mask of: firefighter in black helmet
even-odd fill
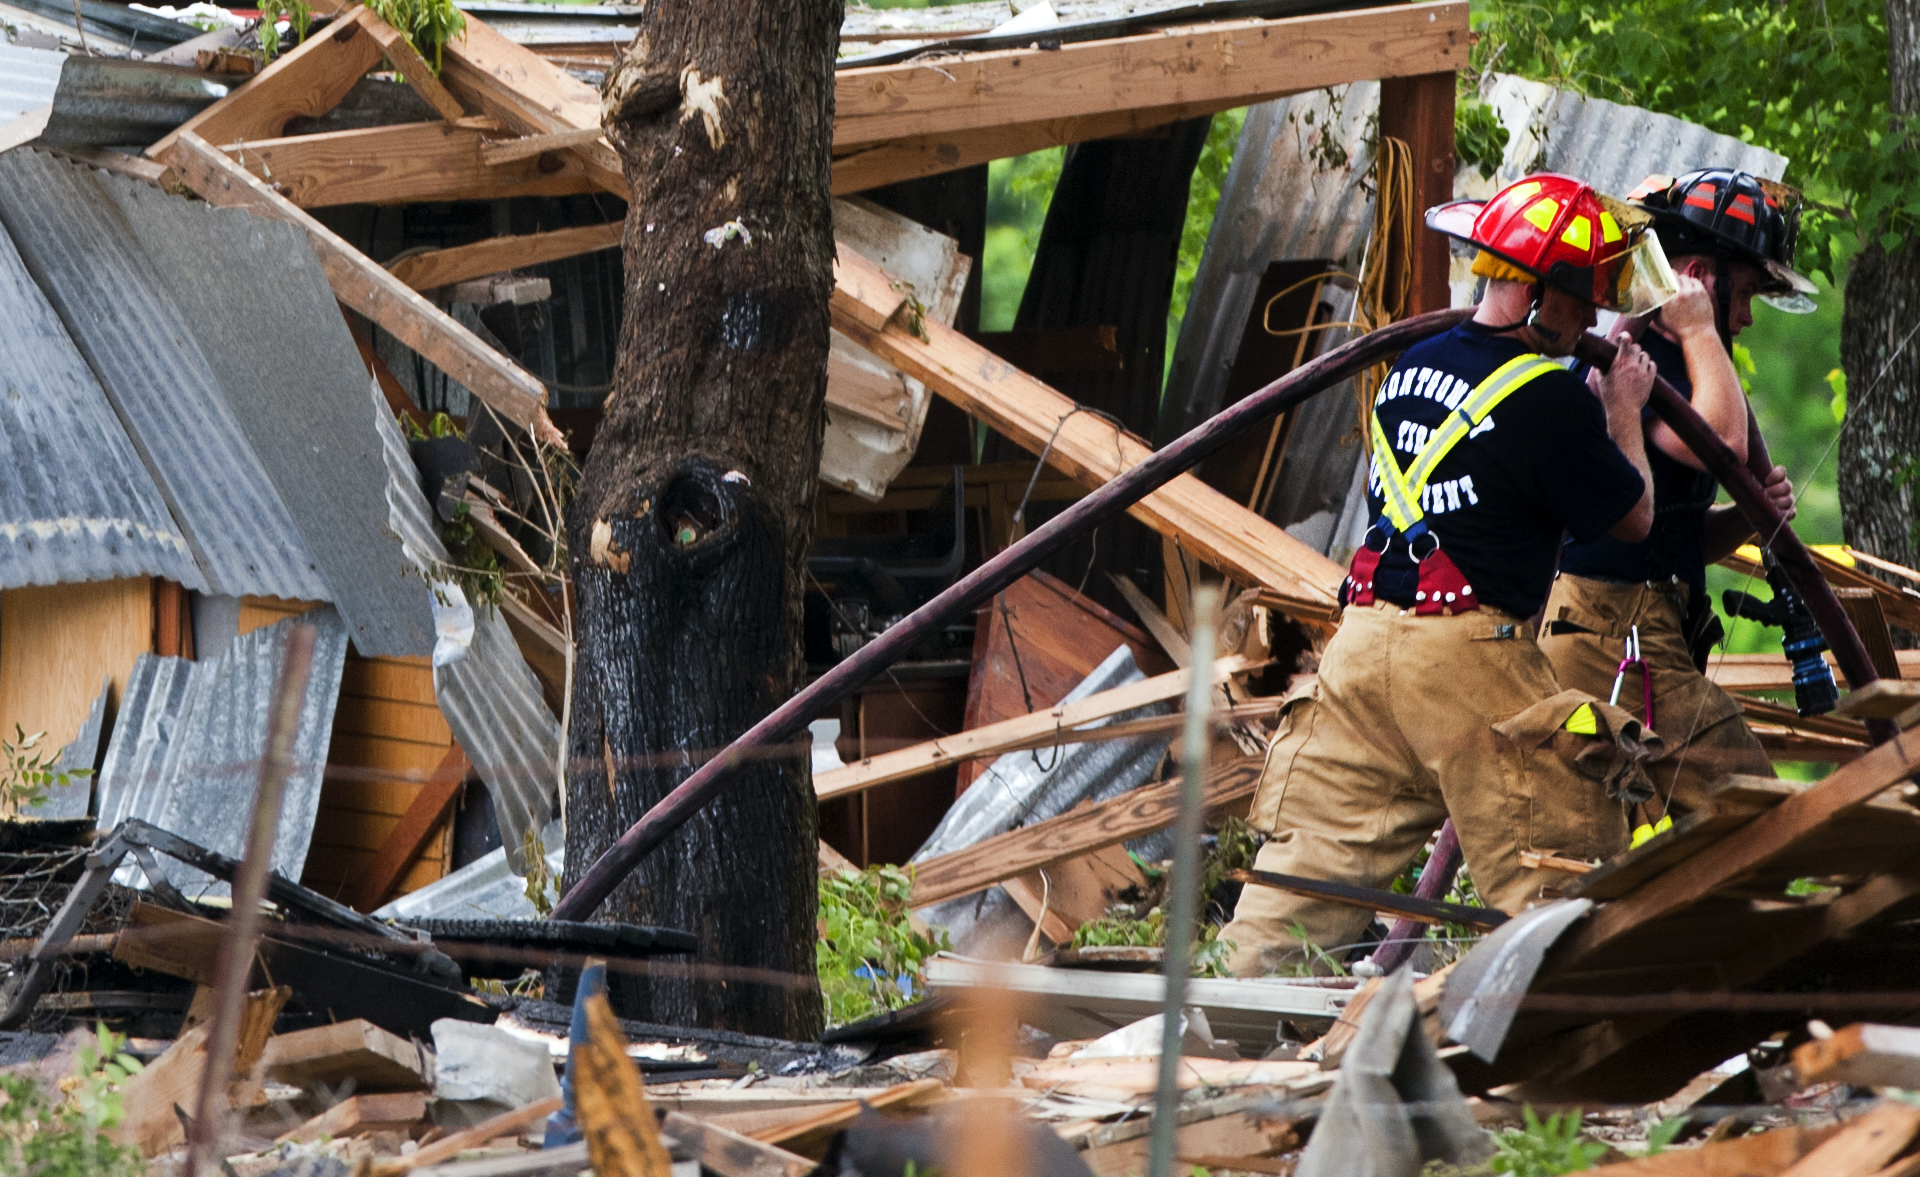
[[[1562,685],[1617,699],[1664,738],[1664,754],[1648,767],[1658,793],[1636,821],[1635,842],[1659,830],[1668,812],[1698,809],[1712,783],[1728,773],[1772,775],[1771,761],[1745,723],[1739,704],[1704,677],[1705,658],[1722,631],[1705,593],[1705,568],[1755,537],[1734,506],[1714,506],[1717,484],[1677,436],[1649,414],[1644,417],[1656,515],[1647,539],[1633,544],[1608,537],[1567,544],[1543,617],[1541,645]],[[1650,319],[1617,323],[1613,334],[1636,337],[1663,377],[1688,399],[1735,453],[1745,459],[1750,412],[1729,355],[1734,338],[1752,323],[1751,302],[1756,296],[1789,313],[1810,312],[1813,284],[1791,268],[1800,201],[1793,189],[1736,170],[1703,168],[1676,178],[1650,175],[1629,198],[1654,216],[1657,232],[1683,290]],[[1792,487],[1784,468],[1775,467],[1764,486],[1789,519],[1793,515]]]

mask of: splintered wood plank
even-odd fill
[[[1920,768],[1920,740],[1900,736],[1870,751],[1823,780],[1796,793],[1749,823],[1738,835],[1724,838],[1604,907],[1568,937],[1562,959],[1573,961],[1585,958],[1634,927],[1676,912],[1743,878],[1839,814],[1868,801]]]
[[[297,207],[314,208],[356,203],[374,204],[563,195],[597,190],[577,159],[555,157],[551,163],[535,159],[492,169],[480,164],[478,147],[500,133],[491,118],[464,118],[456,122],[425,122],[222,145],[226,153]]]
[[[526,235],[494,238],[468,245],[412,255],[393,264],[391,273],[415,290],[427,290],[510,270],[621,246],[624,221],[605,224],[576,227]]]
[[[543,134],[530,135],[482,144],[480,151],[482,161],[489,167],[538,156],[548,152],[564,150],[594,143],[603,134],[598,126]]]
[[[286,134],[289,123],[298,118],[319,118],[335,108],[355,83],[384,58],[382,48],[362,27],[365,9],[349,5],[326,27],[315,31],[306,41],[278,57],[257,75],[156,142],[144,154],[164,163],[182,134],[194,134],[211,142],[224,143],[280,138]]]
[[[1780,1173],[1843,1129],[1839,1124],[1817,1128],[1781,1127],[1755,1135],[1709,1143],[1695,1148],[1674,1149],[1655,1156],[1637,1159],[1606,1166],[1609,1177],[1758,1177]]]
[[[1144,460],[1154,451],[1145,441],[1089,414],[1075,412],[1072,399],[1000,359],[959,333],[927,318],[921,324],[925,339],[894,319],[893,313],[874,292],[891,289],[889,280],[874,264],[842,244],[835,267],[836,286],[830,304],[834,326],[851,339],[1033,452],[1046,451],[1049,463],[1089,487],[1098,487]],[[1128,512],[1163,535],[1178,537],[1184,548],[1242,583],[1267,588],[1289,612],[1313,619],[1331,618],[1339,609],[1334,595],[1345,570],[1315,550],[1186,472],[1134,504]]]
[[[1171,780],[1139,788],[1110,801],[1078,808],[1055,818],[990,838],[967,848],[925,861],[915,868],[912,905],[917,908],[984,889],[1006,879],[1159,830],[1174,823],[1179,809],[1180,780]],[[1205,810],[1215,811],[1252,796],[1264,765],[1261,759],[1247,757],[1213,769],[1203,792]]]
[[[539,438],[564,447],[564,440],[545,413],[545,386],[447,315],[197,135],[182,132],[166,157],[187,185],[214,206],[243,208],[258,215],[289,221],[304,230],[338,299],[367,317],[441,369],[511,421],[530,429]]]
[[[275,1143],[308,1142],[324,1137],[341,1138],[363,1135],[376,1130],[409,1127],[426,1116],[426,1095],[421,1091],[351,1096],[276,1139]]]
[[[859,1115],[863,1106],[877,1110],[917,1108],[945,1100],[949,1086],[940,1080],[928,1079],[898,1084],[863,1100],[850,1100],[835,1104],[804,1120],[750,1134],[754,1139],[781,1147],[790,1152],[817,1160],[823,1157],[830,1142]]]
[[[490,114],[520,135],[543,135],[599,127],[601,110],[599,92],[529,49],[512,42],[468,12],[465,33],[446,43],[442,80],[458,96]],[[568,148],[582,160],[594,182],[625,199],[630,195],[620,158],[606,143],[595,140]]]
[[[593,1172],[621,1177],[669,1177],[672,1162],[661,1140],[655,1116],[647,1101],[641,1075],[633,1059],[626,1054],[626,1041],[605,994],[595,994],[584,1001],[590,1040],[573,1053],[578,1075],[571,1076],[580,1127],[587,1141]]]
[[[1782,1173],[1780,1177],[1869,1177],[1903,1151],[1920,1127],[1920,1108],[1894,1102],[1884,1102],[1872,1111],[1847,1124],[1840,1132],[1819,1145]]]
[[[1835,715],[1863,720],[1874,719],[1896,719],[1920,703],[1920,681],[1881,678],[1843,696],[1834,710]]]
[[[805,1177],[819,1168],[818,1162],[725,1128],[678,1112],[668,1112],[661,1123],[665,1133],[703,1165],[724,1177]]]
[[[966,758],[994,755],[1016,745],[1030,746],[1031,737],[1062,731],[1153,703],[1180,697],[1187,689],[1188,671],[1175,671],[1092,695],[1075,703],[1065,704],[880,755],[814,777],[815,792],[822,801],[944,768]],[[1216,662],[1215,675],[1219,681],[1242,668],[1244,660],[1236,657]]]
[[[926,136],[1030,121],[1037,110],[1055,118],[1213,102],[1236,107],[1262,96],[1301,92],[1354,81],[1450,72],[1465,66],[1470,40],[1467,5],[1453,0],[1296,18],[1230,21],[1042,49],[1001,50],[941,59],[937,71],[917,62],[843,69],[835,75],[835,150],[913,136]]]

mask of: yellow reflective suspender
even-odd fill
[[[1425,519],[1421,499],[1435,468],[1459,442],[1465,439],[1502,401],[1534,379],[1551,371],[1563,371],[1560,365],[1537,354],[1525,354],[1503,364],[1478,385],[1458,407],[1450,411],[1403,473],[1378,416],[1378,405],[1370,418],[1375,463],[1380,477],[1385,517],[1397,532],[1407,535]]]

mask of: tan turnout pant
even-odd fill
[[[1570,622],[1592,633],[1543,634],[1539,642],[1560,684],[1608,698],[1632,627],[1638,625],[1642,651],[1654,674],[1654,729],[1662,738],[1661,754],[1645,766],[1657,793],[1647,816],[1656,821],[1664,811],[1659,799],[1668,799],[1681,814],[1700,808],[1712,784],[1729,773],[1775,776],[1770,758],[1747,725],[1738,702],[1702,675],[1691,658],[1682,623],[1687,586],[1615,583],[1562,574],[1556,579],[1544,615],[1546,622]],[[1644,720],[1643,687],[1637,667],[1622,682],[1619,706]]]
[[[1524,621],[1488,608],[1453,616],[1421,617],[1392,604],[1348,608],[1322,658],[1317,683],[1287,704],[1252,806],[1250,823],[1271,836],[1257,857],[1257,869],[1384,889],[1413,860],[1435,829],[1451,814],[1478,891],[1489,905],[1512,914],[1568,875],[1521,865],[1519,854],[1529,849],[1580,859],[1604,858],[1625,849],[1628,837],[1626,805],[1611,794],[1625,782],[1643,783],[1639,724],[1586,693],[1562,690]],[[1371,918],[1366,911],[1248,884],[1222,937],[1235,943],[1231,967],[1240,976],[1266,975],[1304,956],[1295,929],[1323,950],[1356,943]],[[1569,733],[1565,724],[1583,704],[1591,704],[1597,735]]]

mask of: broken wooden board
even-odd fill
[[[1707,1143],[1698,1147],[1672,1149],[1655,1156],[1630,1160],[1607,1166],[1611,1177],[1775,1177],[1842,1130],[1841,1124],[1815,1128],[1781,1127],[1753,1135]]]
[[[504,133],[489,116],[448,121],[425,122],[221,144],[221,150],[299,208],[317,208],[360,203],[387,204],[565,195],[598,191],[578,159],[526,160],[493,169],[480,164],[479,147]]]
[[[1171,780],[1141,787],[1109,801],[1080,807],[1058,817],[990,838],[959,851],[927,860],[915,867],[912,905],[917,908],[982,890],[1010,878],[1163,829],[1175,823],[1180,802],[1181,781]],[[1203,808],[1210,813],[1250,800],[1261,775],[1263,760],[1249,757],[1211,769],[1203,793]]]
[[[1861,720],[1880,719],[1896,719],[1920,705],[1920,681],[1881,678],[1843,695],[1834,710],[1835,715]]]
[[[1059,704],[902,749],[881,753],[814,777],[816,796],[823,801],[853,794],[871,787],[935,771],[960,761],[998,755],[1003,752],[1048,746],[1043,739],[1144,706],[1180,697],[1187,691],[1188,673],[1181,669],[1098,693],[1073,703]],[[1214,672],[1217,682],[1245,668],[1245,660],[1237,657],[1217,661]]]
[[[275,1036],[268,1041],[262,1059],[266,1079],[296,1086],[340,1090],[350,1083],[356,1092],[398,1092],[426,1090],[432,1087],[435,1066],[431,1048],[396,1036],[367,1021],[358,1019]]]
[[[660,1125],[667,1136],[706,1168],[728,1177],[806,1177],[819,1167],[818,1162],[714,1124],[704,1122],[678,1112],[668,1112]]]
[[[429,290],[488,275],[621,246],[624,221],[576,227],[524,235],[493,238],[469,245],[411,255],[391,264],[393,276],[416,290]]]
[[[211,1027],[204,1024],[185,1030],[166,1051],[125,1082],[122,1093],[124,1117],[110,1135],[119,1143],[137,1146],[145,1156],[154,1156],[185,1142],[186,1134],[178,1108],[193,1114],[198,1111]],[[250,992],[241,1007],[227,1102],[230,1107],[254,1106],[265,1102],[258,1071],[264,1044],[290,992],[286,987]]]
[[[1466,4],[1449,1],[1272,20],[1225,21],[1111,39],[944,57],[935,71],[918,62],[843,69],[835,77],[835,153],[843,155],[869,145],[1031,123],[1037,111],[1060,120],[1119,111],[1175,107],[1196,114],[1354,81],[1450,72],[1465,66],[1470,39]]]
[[[1601,909],[1585,924],[1575,929],[1557,951],[1569,962],[1589,958],[1632,929],[1681,910],[1731,884],[1744,879],[1843,812],[1867,802],[1920,769],[1920,742],[1894,740],[1875,748],[1823,780],[1795,793],[1748,824],[1738,837],[1723,838]],[[1844,855],[1836,859],[1833,873],[1847,872],[1850,866]]]
[[[1829,1038],[1812,1040],[1794,1049],[1791,1061],[1802,1086],[1835,1081],[1858,1087],[1920,1088],[1920,1028],[1857,1022],[1836,1032]]]
[[[215,206],[244,208],[258,215],[291,222],[305,232],[337,297],[447,373],[506,418],[530,430],[538,440],[564,447],[564,440],[545,413],[545,386],[293,204],[192,132],[182,132],[165,158],[189,187]]]
[[[1920,1109],[1903,1103],[1888,1101],[1845,1125],[1842,1130],[1817,1146],[1782,1173],[1780,1177],[1870,1177],[1902,1152],[1920,1129]]]
[[[1034,453],[1045,450],[1049,463],[1090,487],[1097,487],[1144,460],[1152,451],[1146,442],[1088,414],[1076,413],[1072,400],[939,323],[921,322],[921,335],[891,318],[895,309],[875,293],[890,286],[885,274],[851,250],[841,246],[835,268],[836,285],[830,304],[835,328]],[[1313,619],[1331,619],[1339,609],[1334,593],[1345,571],[1317,551],[1188,474],[1180,475],[1129,508],[1131,514],[1164,535],[1178,536],[1185,548],[1240,582],[1269,589],[1287,611]],[[878,328],[868,325],[878,316],[885,324]]]
[[[480,1148],[503,1136],[517,1136],[562,1107],[564,1102],[560,1097],[551,1097],[496,1116],[464,1130],[457,1131],[421,1146],[409,1155],[396,1158],[376,1158],[364,1163],[364,1169],[355,1169],[355,1177],[399,1177],[416,1169],[450,1160],[467,1150]],[[622,1177],[629,1177],[624,1171],[596,1169],[595,1173],[617,1173]],[[658,1177],[668,1177],[663,1169]]]
[[[1148,635],[1053,576],[1037,569],[1010,586],[975,613],[975,637],[965,719],[967,730],[981,729],[1054,706],[1121,645],[1127,645],[1143,675],[1158,676],[1175,668]],[[988,766],[982,762],[962,763],[956,782],[963,793]],[[1012,542],[1013,536],[993,536],[992,543]],[[993,525],[995,512],[989,511],[989,526]]]
[[[1159,1083],[1159,1058],[1153,1056],[1048,1060],[1020,1075],[1020,1083],[1027,1088],[1092,1099],[1132,1102],[1151,1098]],[[1184,1056],[1179,1063],[1177,1083],[1182,1091],[1204,1087],[1214,1089],[1253,1086],[1279,1086],[1321,1073],[1318,1062],[1249,1060],[1230,1060]]]
[[[835,1104],[804,1120],[751,1134],[755,1139],[817,1161],[823,1158],[829,1145],[860,1113],[864,1106],[883,1111],[888,1108],[905,1109],[925,1107],[948,1098],[948,1084],[936,1079],[925,1079],[896,1085],[866,1099]]]
[[[409,1128],[427,1115],[427,1098],[424,1092],[398,1092],[379,1094],[362,1094],[351,1096],[277,1138],[275,1143],[308,1142],[324,1137],[339,1138],[361,1135],[380,1130]]]

